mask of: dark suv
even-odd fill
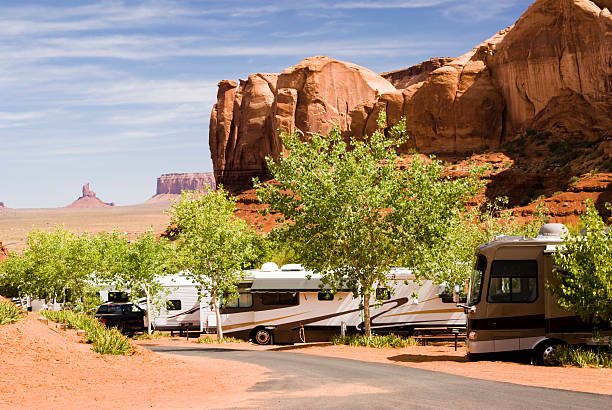
[[[138,306],[132,303],[107,303],[100,306],[94,316],[108,327],[116,327],[123,333],[128,334],[132,334],[137,331],[140,331],[144,329],[144,323],[145,311]]]

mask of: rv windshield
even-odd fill
[[[481,254],[477,254],[475,265],[470,279],[468,298],[467,302],[468,306],[476,305],[480,301],[482,286],[483,278],[487,265],[487,260],[485,256]]]

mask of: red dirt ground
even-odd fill
[[[137,346],[135,354],[127,356],[105,356],[94,353],[81,337],[74,332],[55,329],[52,322],[49,326],[37,320],[35,315],[30,314],[25,320],[14,324],[0,326],[0,408],[45,408],[49,409],[116,408],[205,408],[244,405],[240,398],[245,391],[256,382],[266,379],[264,368],[235,362],[196,358],[191,358],[187,361],[159,355]]]
[[[272,350],[335,357],[372,362],[388,363],[453,374],[467,377],[533,386],[612,395],[612,369],[564,367],[548,367],[497,361],[489,361],[469,362],[465,355],[465,347],[461,345],[456,353],[452,346],[411,346],[400,349],[387,348],[383,349],[343,346],[334,346],[326,343],[306,344],[291,346],[259,346],[248,343],[226,343],[223,347],[256,350]],[[143,345],[153,345],[192,346],[196,345],[195,341],[187,341],[182,338],[138,342]],[[196,344],[202,348],[213,348],[219,345]]]

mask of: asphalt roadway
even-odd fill
[[[526,386],[508,383],[482,380],[403,366],[287,352],[238,350],[219,347],[215,348],[148,346],[151,350],[161,353],[205,357],[249,363],[267,368],[266,379],[257,383],[248,390],[243,408],[288,409],[458,409],[598,409],[612,409],[612,396]]]

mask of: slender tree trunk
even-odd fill
[[[144,292],[145,290],[146,299],[146,303],[147,307],[146,311],[147,323],[147,329],[148,335],[152,335],[151,316],[151,311],[150,294],[148,286],[143,286]]]
[[[370,294],[364,294],[364,325],[365,335],[369,338],[371,338],[371,329],[370,308]]]
[[[223,331],[221,321],[220,309],[219,306],[220,306],[216,290],[214,287],[212,291],[212,295],[213,303],[216,317],[217,327],[216,325],[217,331],[217,336],[218,340],[222,340],[223,338]]]

